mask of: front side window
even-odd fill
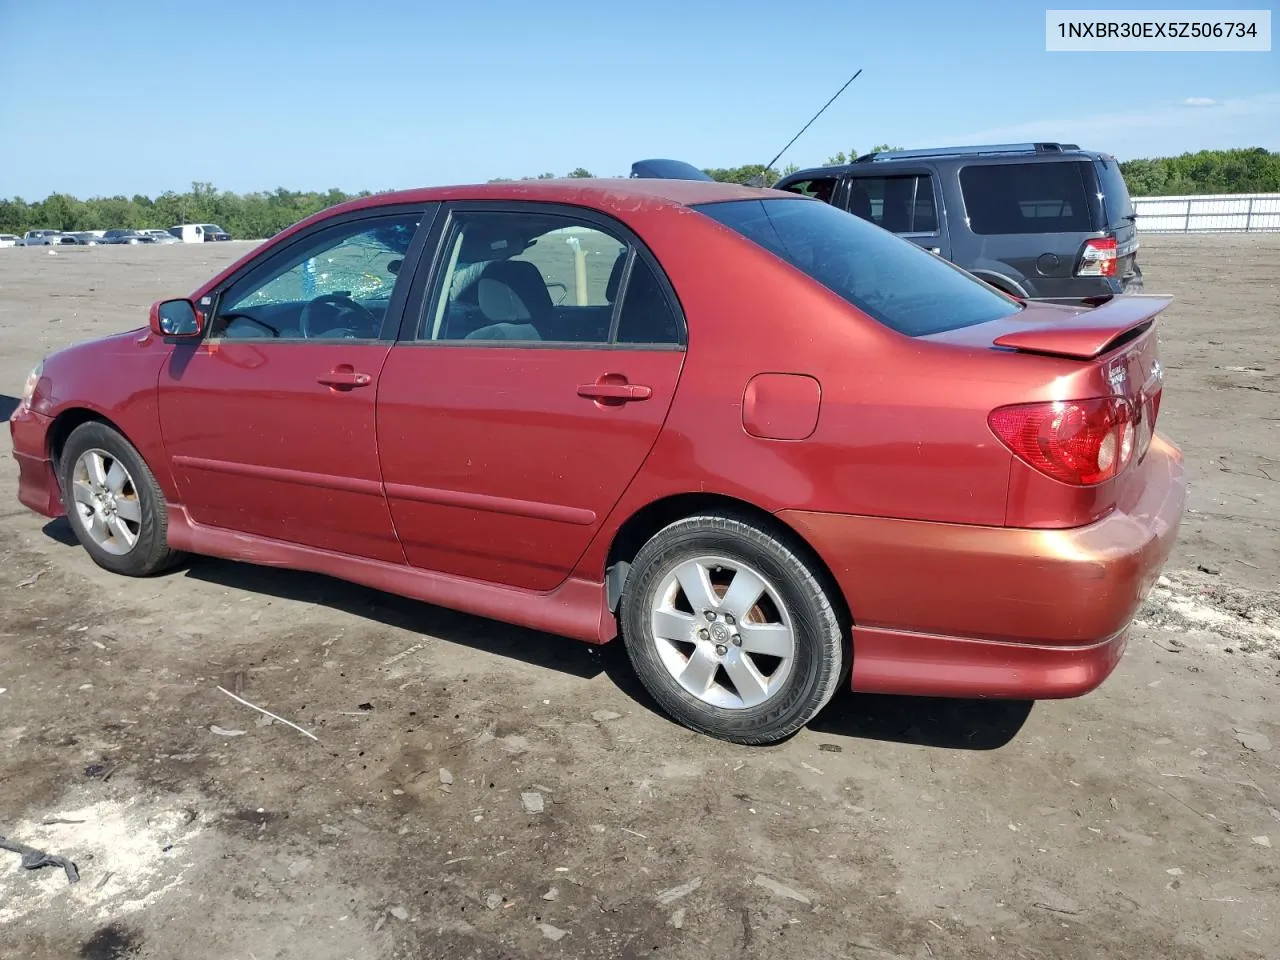
[[[438,341],[499,341],[593,343],[609,343],[612,320],[615,270],[625,259],[629,246],[594,224],[567,216],[526,212],[466,212],[455,214],[445,253],[445,270],[422,326],[420,339]]]
[[[933,234],[938,232],[938,221],[931,175],[907,175],[875,177],[860,176],[850,179],[849,212],[894,233],[909,234]]]
[[[1094,228],[1085,189],[1085,161],[1045,162],[971,165],[960,170],[959,178],[966,211],[972,231],[980,235],[1036,234],[1067,232],[1091,232]]]
[[[334,225],[293,243],[232,284],[221,296],[210,326],[210,338],[245,339],[377,339],[402,265],[422,214],[416,212],[363,218]]]
[[[999,319],[1019,312],[1019,305],[948,262],[864,220],[829,205],[799,198],[716,202],[697,205],[695,209],[754,242],[887,327],[908,336],[922,336]]]

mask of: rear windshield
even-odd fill
[[[1121,172],[1118,161],[1112,158],[1099,158],[1095,165],[1099,178],[1108,220],[1107,226],[1115,226],[1122,225],[1122,221],[1132,218],[1134,211],[1124,178]]]
[[[1050,162],[970,165],[963,168],[959,175],[965,207],[973,233],[981,235],[1094,232],[1085,184],[1087,161]]]
[[[1019,306],[953,265],[871,223],[825,203],[804,199],[740,200],[697,205],[695,209],[746,237],[812,278],[883,325],[908,336],[923,336],[995,320],[1018,312]]]

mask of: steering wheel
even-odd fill
[[[300,331],[304,339],[321,338],[341,338],[354,339],[366,334],[358,332],[363,328],[372,332],[379,324],[373,313],[343,292],[318,296],[310,301],[303,307],[299,319]],[[330,321],[326,326],[324,320]]]

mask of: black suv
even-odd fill
[[[871,153],[845,165],[819,167],[792,173],[776,183],[774,188],[816,197],[862,217],[941,256],[1008,293],[1023,298],[1075,303],[1087,298],[1142,291],[1134,211],[1117,161],[1110,155],[1080,149],[1076,144],[1028,143]]]

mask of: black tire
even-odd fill
[[[789,543],[790,538],[730,513],[708,513],[671,523],[647,542],[634,559],[621,602],[623,640],[633,667],[646,690],[681,725],[716,738],[745,745],[761,745],[785,739],[810,721],[831,700],[846,673],[846,646],[840,619],[821,578]],[[729,708],[708,704],[684,689],[660,659],[651,616],[655,596],[664,579],[682,562],[707,553],[739,561],[759,572],[774,589],[791,616],[796,650],[791,670],[779,689],[758,705]]]
[[[137,450],[117,431],[101,422],[91,421],[76,427],[65,442],[58,460],[63,504],[70,524],[80,543],[99,566],[118,574],[136,577],[146,577],[169,569],[182,559],[182,555],[167,545],[167,510],[163,494],[153,474]],[[139,504],[140,520],[136,541],[126,553],[112,553],[100,546],[90,535],[75,503],[73,488],[75,466],[82,454],[95,448],[120,461],[127,471]]]

